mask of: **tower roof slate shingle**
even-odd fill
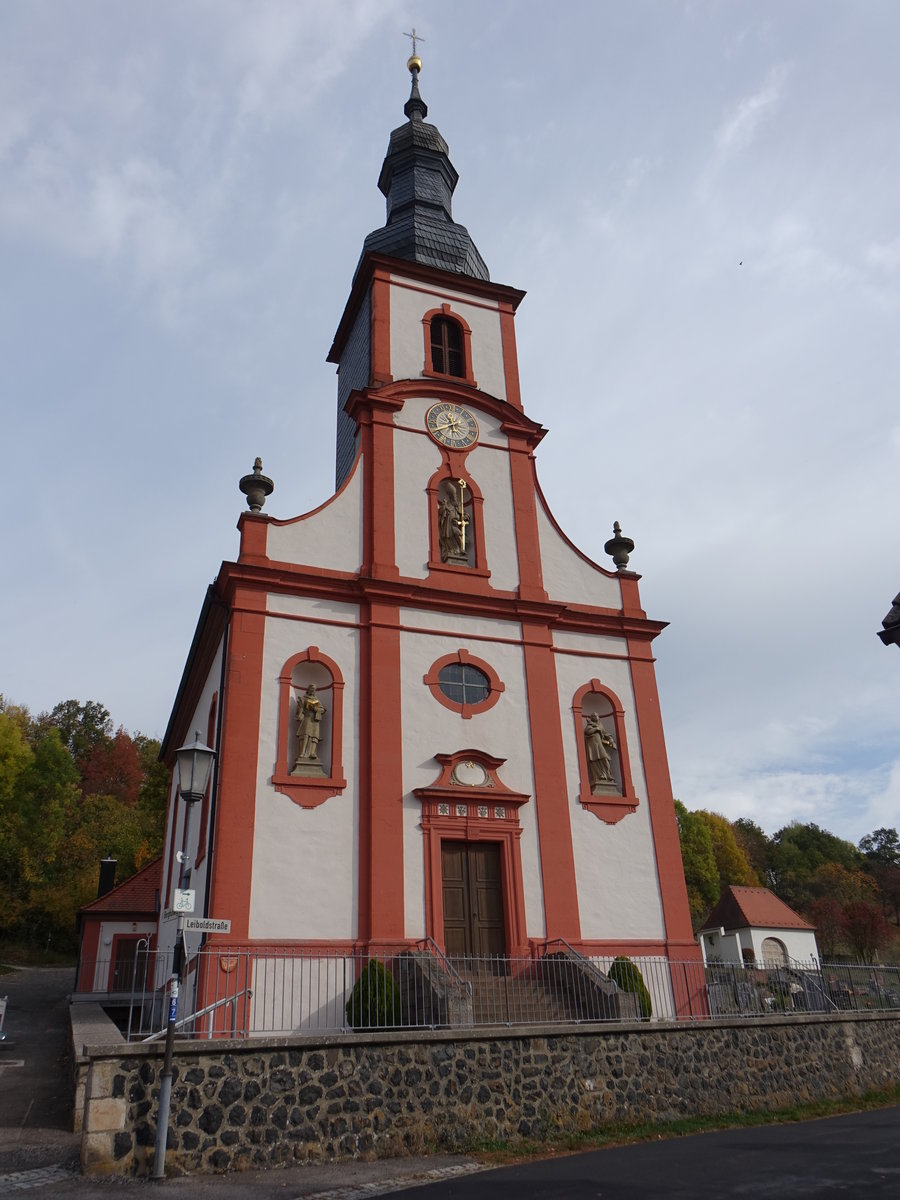
[[[724,927],[727,932],[750,927],[761,928],[814,930],[814,926],[810,924],[767,888],[738,886],[729,886],[723,892],[701,928],[701,932]]]
[[[387,152],[378,181],[379,188],[387,199],[387,224],[367,235],[362,253],[375,252],[488,281],[489,272],[466,228],[452,220],[451,200],[459,177],[449,158],[448,146],[435,126],[424,122],[428,110],[418,91],[418,69],[411,67],[412,85],[410,97],[403,109],[409,120],[391,133]]]

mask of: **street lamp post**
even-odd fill
[[[172,1064],[178,997],[184,961],[184,915],[179,912],[169,987],[169,1004],[163,1067],[160,1076],[159,1106],[152,1178],[159,1181],[165,1178],[165,1159],[170,1107],[173,1069]],[[178,856],[181,866],[177,887],[177,891],[182,891],[188,878],[189,864],[191,815],[195,803],[201,800],[206,793],[215,752],[201,741],[198,731],[192,744],[187,744],[176,751],[177,775],[180,795],[186,804],[184,844],[186,851]]]

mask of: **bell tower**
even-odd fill
[[[628,567],[633,543],[616,526],[604,567],[573,545],[554,518],[537,480],[536,451],[547,431],[522,407],[514,318],[525,292],[493,281],[468,231],[451,214],[458,174],[420,93],[421,60],[414,53],[404,123],[392,132],[377,185],[386,199],[386,223],[367,235],[328,357],[338,368],[336,494],[310,513],[280,519],[263,512],[264,493],[242,518],[238,561],[222,565],[193,647],[166,740],[176,746],[215,692],[222,714],[218,781],[196,885],[207,889],[210,911],[231,914],[234,943],[372,953],[428,945],[450,953],[538,957],[561,939],[586,955],[695,958],[653,663],[652,643],[664,627],[641,609],[637,574]]]

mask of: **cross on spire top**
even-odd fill
[[[410,37],[412,42],[412,53],[415,57],[417,53],[417,42],[426,40],[422,36],[417,34],[415,27],[413,26],[411,32],[404,32],[404,36]]]

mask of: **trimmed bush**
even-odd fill
[[[355,1030],[392,1027],[401,1023],[401,996],[393,977],[383,963],[373,959],[367,964],[353,988],[345,1010],[349,1025]]]
[[[639,968],[627,956],[618,956],[614,961],[609,969],[608,976],[622,991],[634,994],[637,998],[642,1020],[650,1020],[652,1012],[652,1004],[649,991],[646,986]]]

